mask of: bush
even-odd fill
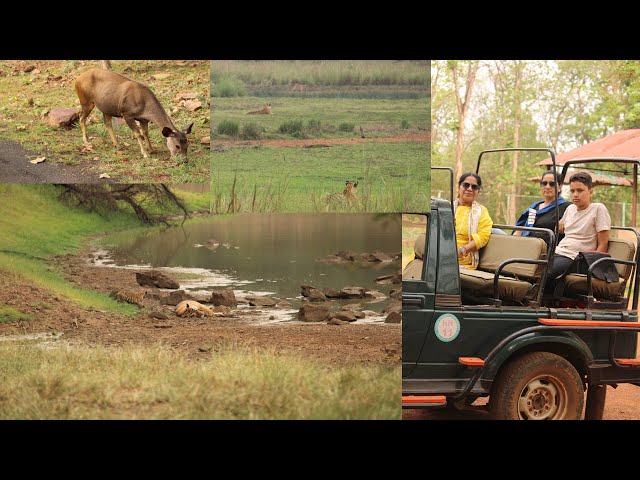
[[[280,125],[279,130],[280,133],[289,134],[293,135],[297,133],[299,136],[302,132],[303,128],[303,120],[293,120],[284,123]]]
[[[350,123],[341,123],[338,128],[340,130],[338,131],[347,132],[353,132],[355,125]]]
[[[220,79],[220,80],[215,87],[213,94],[214,97],[225,97],[246,96],[246,91],[244,85],[241,81],[235,78],[226,77]]]
[[[240,138],[246,140],[252,140],[261,138],[262,132],[261,127],[257,124],[252,122],[243,125],[240,133]]]
[[[401,122],[400,127],[402,129],[408,129],[410,125],[409,126],[409,122],[405,119],[404,118]]]
[[[239,131],[239,127],[238,123],[232,121],[222,120],[218,126],[218,133],[222,135],[237,136]]]

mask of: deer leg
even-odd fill
[[[103,113],[103,117],[105,126],[111,138],[113,144],[117,149],[118,145],[117,140],[115,134],[113,130],[112,119],[113,117]]]
[[[142,154],[144,158],[148,158],[149,156],[144,147],[142,140],[143,136],[134,118],[124,117],[127,124],[134,134],[134,136],[138,142],[141,149]]]
[[[82,110],[79,121],[82,134],[85,145],[91,145],[87,137],[86,130],[86,121],[88,117],[93,109],[95,105],[92,103],[82,104]]]
[[[139,123],[140,123],[141,131],[143,135],[143,139],[144,139],[147,145],[149,153],[153,153],[153,149],[151,145],[150,140],[148,133],[148,121],[144,121],[140,120]]]

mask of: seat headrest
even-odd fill
[[[417,238],[414,245],[415,258],[418,259],[423,259],[425,251],[426,241],[426,234],[420,234]]]

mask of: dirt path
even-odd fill
[[[255,325],[256,309],[233,310],[231,316],[199,319],[175,317],[172,312],[174,307],[164,307],[163,312],[168,314],[168,319],[160,320],[148,316],[151,311],[160,309],[156,293],[144,301],[145,308],[132,317],[79,307],[65,299],[7,272],[0,272],[0,305],[8,305],[33,316],[32,320],[0,324],[0,336],[7,335],[62,332],[62,338],[87,344],[122,345],[130,343],[145,344],[163,343],[184,353],[189,359],[208,359],[211,351],[230,343],[240,343],[281,352],[317,358],[329,365],[363,365],[382,364],[399,365],[401,352],[401,324],[350,324],[335,326],[324,323],[307,323]],[[50,263],[72,283],[82,287],[108,293],[114,289],[140,289],[135,280],[135,270],[97,267],[87,263],[88,249],[84,249],[79,255],[58,257]],[[269,315],[268,309],[263,309],[262,316]]]
[[[615,389],[612,387],[607,387],[607,396],[603,420],[640,420],[640,388],[633,385],[625,384],[621,384]],[[489,420],[488,415],[478,412],[459,412],[442,409],[438,410],[419,410],[403,410],[402,417],[403,420]],[[484,399],[479,399],[475,404],[481,404],[485,403]]]
[[[216,146],[229,146],[258,145],[280,147],[301,147],[305,148],[329,146],[334,145],[349,145],[365,143],[399,143],[404,142],[427,143],[430,141],[429,133],[420,133],[401,136],[389,137],[356,138],[350,139],[333,138],[321,139],[287,140],[251,140],[246,141],[224,140],[212,140],[212,149],[215,150]]]
[[[54,164],[47,161],[37,164],[33,164],[28,161],[38,156],[32,152],[26,150],[17,142],[5,140],[0,140],[0,183],[84,183],[113,182],[113,179],[100,180],[98,174],[93,171],[91,161],[86,161],[79,165]]]

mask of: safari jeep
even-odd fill
[[[634,228],[613,227],[609,247],[611,257],[597,261],[615,263],[620,278],[617,283],[607,283],[592,276],[594,263],[585,275],[567,275],[563,298],[556,298],[544,293],[549,261],[556,245],[556,231],[494,224],[499,229],[543,231],[550,242],[538,238],[493,234],[487,246],[481,250],[479,268],[461,274],[459,270],[455,234],[455,220],[450,199],[431,198],[431,212],[424,215],[426,227],[415,243],[415,258],[403,270],[403,351],[402,356],[403,408],[430,408],[483,409],[496,419],[580,419],[584,408],[586,419],[602,419],[607,385],[630,383],[640,386],[640,359],[636,359],[638,323],[639,259],[635,246],[640,238]],[[633,165],[635,170],[640,161],[635,159],[586,159],[578,163],[613,161]],[[488,396],[488,405],[471,405],[477,398]],[[571,162],[567,162],[559,176],[562,183]],[[453,195],[453,170],[451,174],[451,200]],[[550,152],[555,169],[555,156],[551,150],[541,149]],[[626,234],[615,239],[615,230]],[[635,243],[627,239],[629,235],[635,236]]]

